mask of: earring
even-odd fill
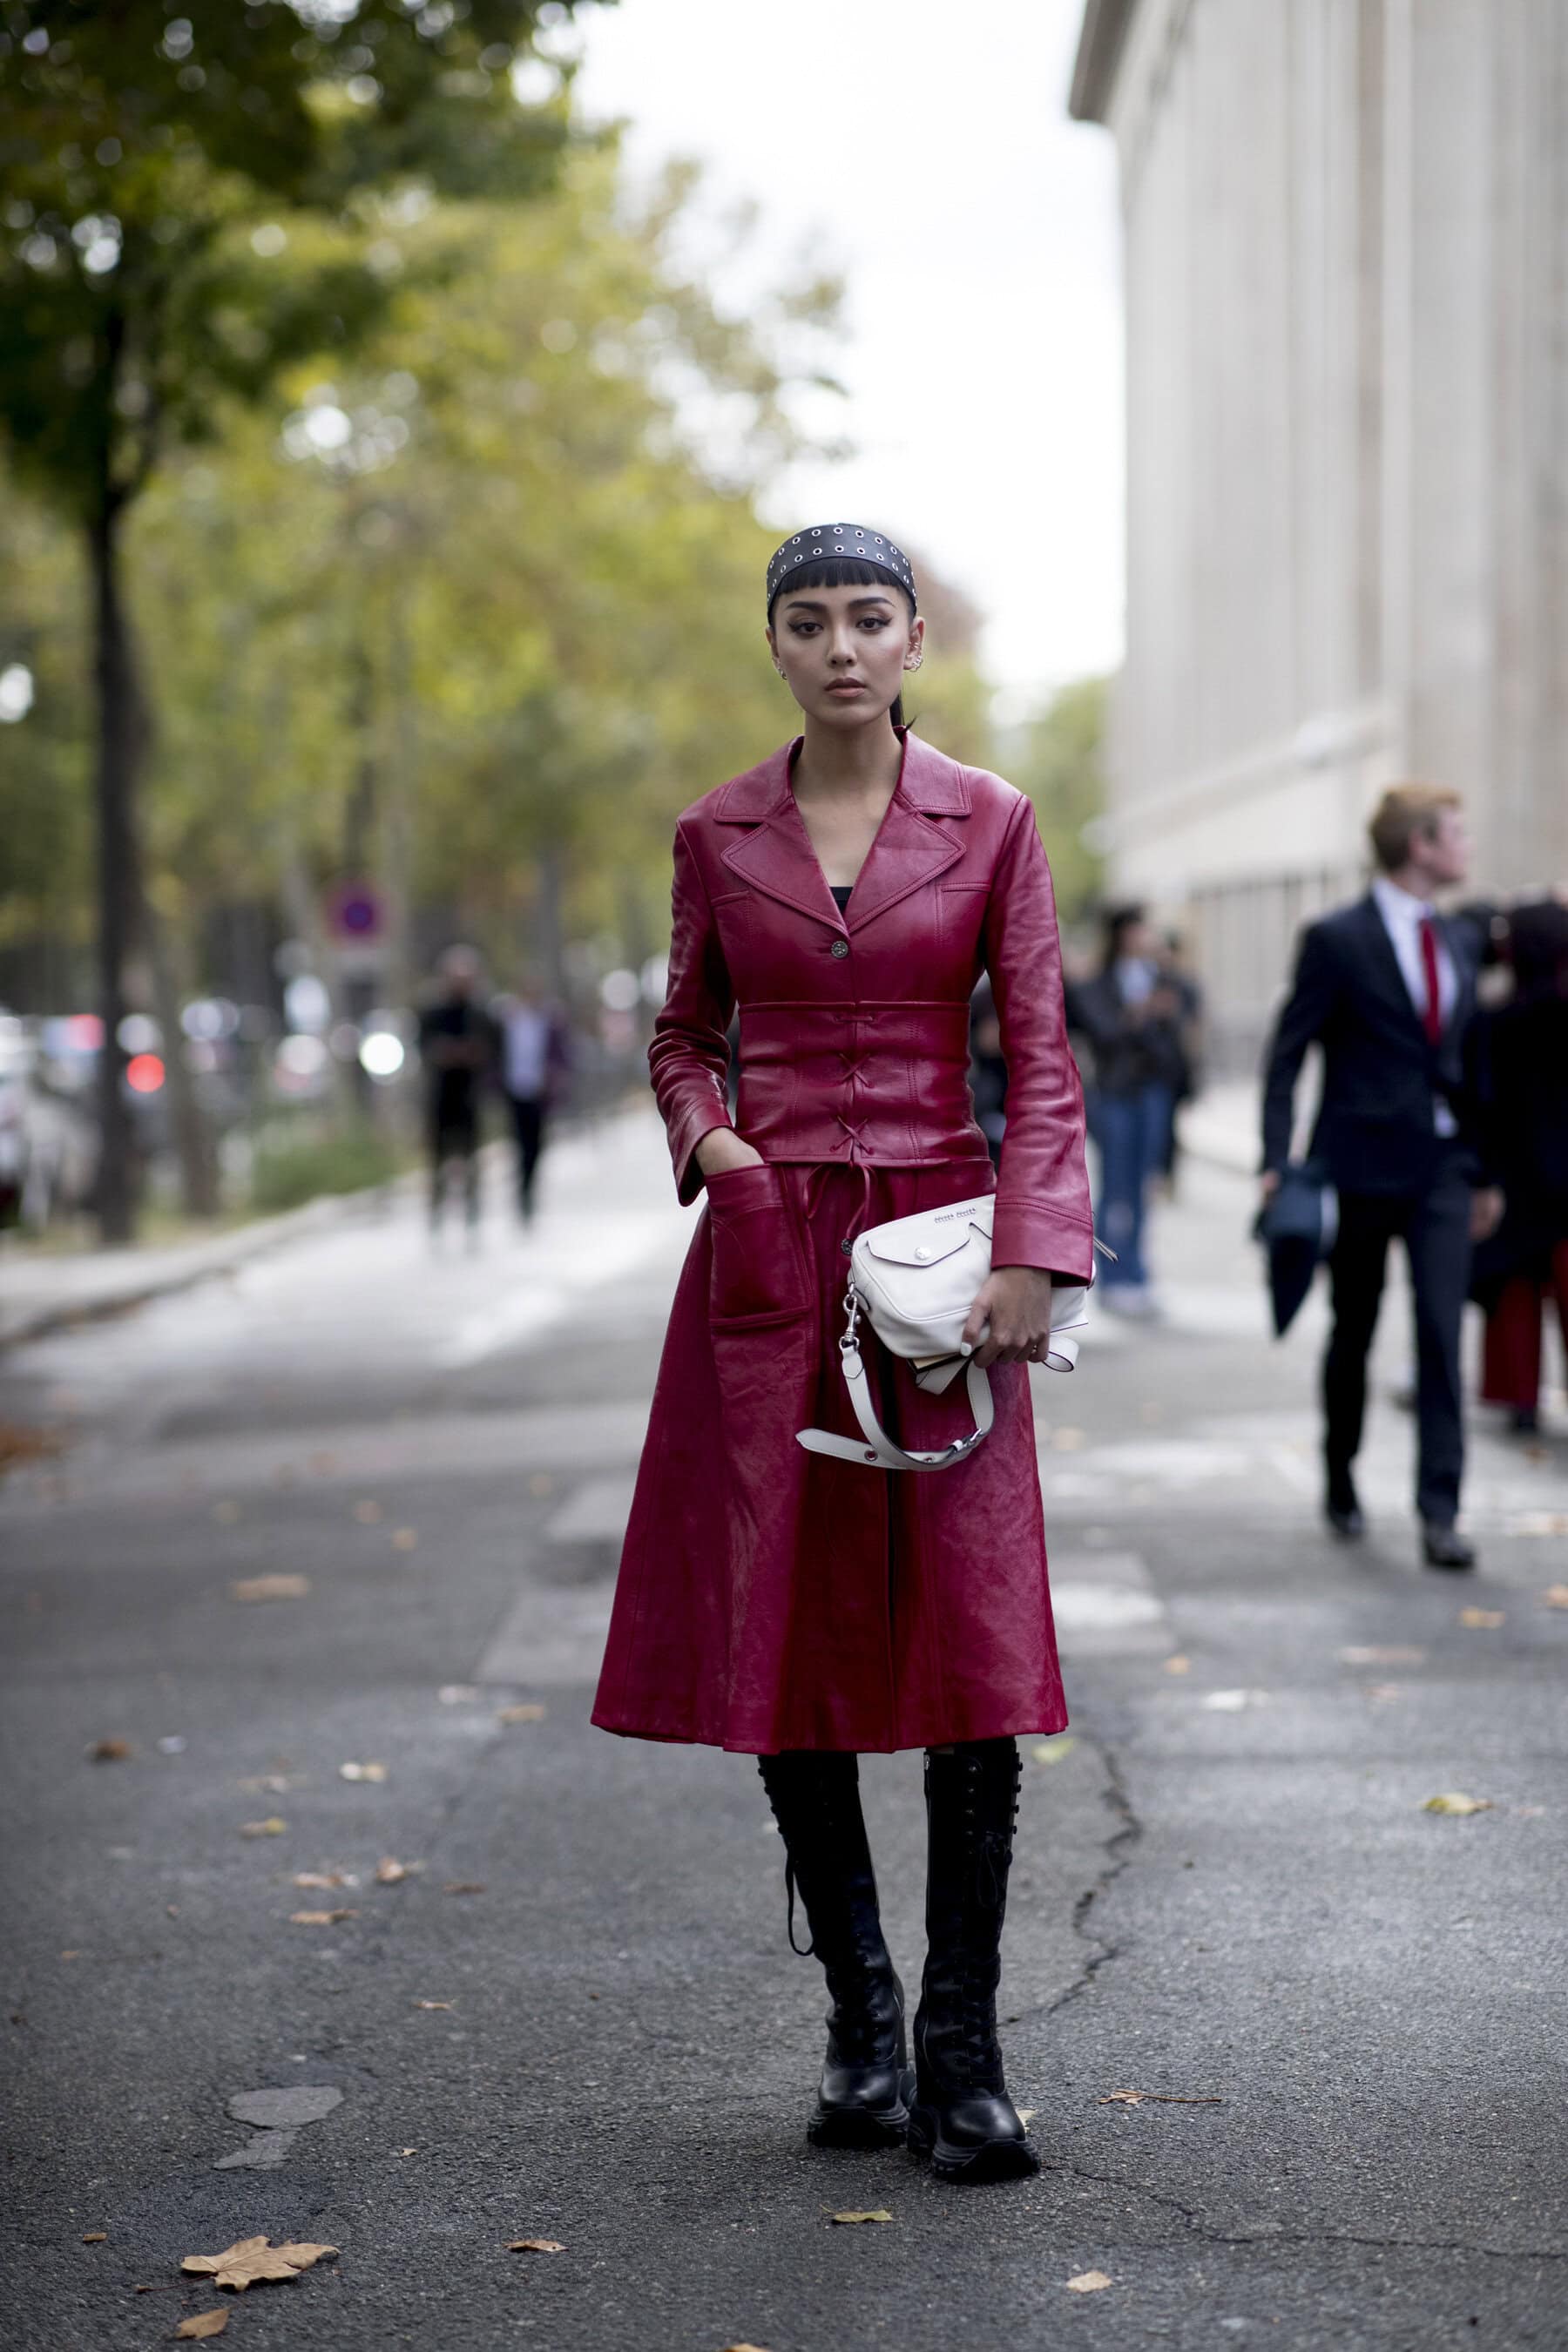
[[[912,671],[917,670],[921,667],[923,660],[923,654],[919,654],[913,656],[906,657],[904,665],[905,669]]]

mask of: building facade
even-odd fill
[[[1568,879],[1568,6],[1563,0],[1088,0],[1071,94],[1072,113],[1108,127],[1119,147],[1125,235],[1128,343],[1128,640],[1113,727],[1110,860],[1117,888],[1148,898],[1187,930],[1210,997],[1219,1058],[1237,1068],[1257,1052],[1301,919],[1356,888],[1365,870],[1364,815],[1384,783],[1407,775],[1463,789],[1478,835],[1477,885],[1503,891]]]

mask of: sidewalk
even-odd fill
[[[351,1194],[324,1196],[295,1211],[250,1222],[222,1233],[179,1244],[85,1250],[59,1255],[0,1255],[0,1350],[94,1318],[128,1310],[151,1299],[185,1289],[210,1276],[226,1274],[261,1253],[332,1225],[384,1213],[387,1199],[411,1180],[403,1177],[391,1185]]]
[[[325,1229],[385,1215],[407,1187],[423,1182],[423,1177],[406,1176],[390,1185],[352,1194],[323,1197],[296,1211],[251,1222],[224,1233],[179,1244],[78,1252],[58,1256],[0,1254],[0,1350],[177,1292],[216,1276],[225,1276],[264,1252]],[[1193,1157],[1237,1172],[1251,1173],[1257,1163],[1257,1088],[1245,1080],[1211,1087],[1181,1112],[1181,1146]],[[504,1154],[504,1145],[487,1146],[487,1164]]]

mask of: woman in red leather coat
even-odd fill
[[[942,756],[901,725],[901,677],[921,665],[923,630],[909,561],[886,537],[847,524],[796,533],[768,567],[769,645],[805,718],[798,740],[692,804],[677,824],[669,985],[649,1057],[682,1202],[708,1195],[677,1292],[631,1515],[594,1721],[610,1731],[756,1753],[833,2001],[812,2139],[871,2146],[907,2136],[945,2179],[991,2179],[1037,2168],[1005,2090],[994,2029],[999,1948],[1018,1788],[1017,1735],[1059,1731],[1067,1720],[1055,1651],[1027,1368],[1046,1356],[1053,1284],[1089,1280],[1092,1245],[1080,1084],[1068,1045],[1052,885],[1029,802],[996,777]],[[849,1248],[862,1228],[995,1191],[992,1265],[964,1333],[992,1376],[995,1427],[973,1455],[938,1474],[889,1473],[805,1450],[795,1435],[810,1423],[854,1435],[837,1357]],[[929,1950],[908,2069],[901,1989],[883,1937],[858,1796],[857,1753],[926,1749]],[[1006,1135],[994,1177],[967,1087],[970,996],[989,974],[1010,1078]],[[882,1418],[906,1448],[939,1448],[967,1426],[964,1391],[932,1396],[884,1360]],[[739,1004],[738,1118],[728,1113],[726,1028]]]

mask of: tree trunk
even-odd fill
[[[134,1129],[124,1084],[126,1056],[118,1034],[128,1010],[127,966],[137,944],[141,884],[136,790],[144,742],[144,719],[121,581],[120,505],[109,498],[87,529],[87,547],[92,592],[97,731],[95,769],[99,1000],[103,1033],[99,1062],[100,1155],[95,1198],[100,1237],[107,1245],[132,1240],[138,1192]]]
[[[162,1032],[170,1126],[180,1173],[182,1206],[188,1216],[204,1219],[217,1215],[220,1205],[217,1154],[212,1129],[202,1105],[194,1073],[188,1062],[181,1020],[182,1000],[194,993],[190,944],[165,909],[144,900],[141,912],[149,946],[155,1015]]]

